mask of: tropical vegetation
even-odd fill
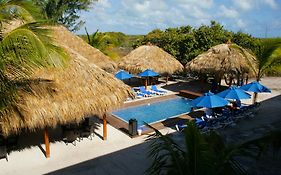
[[[63,51],[53,42],[50,36],[50,31],[46,26],[50,24],[46,21],[42,21],[42,16],[40,15],[40,11],[31,1],[21,0],[0,0],[0,19],[1,23],[0,46],[0,92],[1,96],[0,105],[0,110],[1,114],[4,114],[5,110],[12,106],[17,100],[17,89],[23,89],[23,85],[28,85],[30,75],[37,68],[49,66],[63,66],[67,57]]]
[[[246,49],[254,50],[257,45],[258,40],[251,36],[240,31],[236,33],[226,30],[223,26],[218,23],[212,20],[210,25],[201,25],[198,29],[191,26],[184,26],[177,28],[169,28],[163,31],[158,29],[152,31],[142,38],[137,41],[134,46],[137,47],[137,46],[145,44],[149,42],[158,46],[162,48],[166,51],[174,56],[184,65],[189,61],[197,56],[202,53],[206,51],[213,46],[220,44],[225,43],[229,41],[237,44]]]
[[[222,137],[214,132],[208,135],[206,134],[201,134],[197,128],[194,122],[188,122],[183,134],[184,144],[180,144],[174,140],[168,135],[163,135],[157,130],[150,126],[155,132],[155,134],[149,136],[147,140],[152,142],[149,148],[149,156],[153,161],[153,162],[147,171],[148,174],[166,174],[189,175],[204,175],[247,174],[247,172],[244,165],[242,165],[238,158],[245,157],[250,158],[254,160],[271,148],[270,149],[276,153],[281,147],[280,131],[275,131],[260,138],[249,141],[248,142],[236,145],[229,145],[225,143]]]
[[[80,19],[79,13],[82,11],[88,11],[93,4],[93,3],[98,0],[33,0],[37,6],[41,9],[42,14],[44,14],[44,17],[51,21],[55,23],[61,24],[68,28],[71,31],[76,31],[80,29],[83,25],[85,22],[81,20]]]

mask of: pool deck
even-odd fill
[[[92,140],[88,139],[84,139],[75,146],[71,144],[67,145],[60,140],[55,140],[51,142],[51,157],[46,159],[39,146],[45,147],[43,143],[37,141],[33,144],[11,152],[8,156],[9,160],[8,162],[4,159],[0,159],[0,174],[7,175],[14,175],[18,174],[25,175],[36,175],[40,174],[59,175],[63,174],[72,175],[91,175],[95,174],[102,175],[110,175],[114,174],[123,175],[131,175],[129,174],[140,175],[145,174],[145,170],[150,166],[152,162],[147,156],[150,147],[150,143],[145,135],[132,139],[112,126],[108,124],[108,141],[103,141],[97,134]],[[240,121],[235,127],[224,128],[220,131],[225,138],[231,142],[236,142],[248,140],[254,138],[258,135],[270,130],[274,127],[280,129],[281,123],[280,115],[281,111],[280,105],[281,101],[281,78],[269,77],[262,79],[262,83],[273,90],[271,94],[259,94],[258,99],[261,103],[261,109],[255,118]],[[249,162],[254,172],[250,174],[268,175],[275,175],[280,174],[281,161],[278,159],[259,159],[258,162]],[[183,133],[177,132],[169,127],[159,130],[164,134],[168,134],[178,143],[184,143]],[[26,142],[31,142],[32,135],[26,135],[20,138],[19,143]],[[102,135],[102,127],[101,124],[96,131],[98,135]],[[43,141],[43,132],[38,134],[38,140]]]
[[[196,111],[198,112],[192,112],[188,114],[184,114],[177,117],[171,118],[161,121],[151,124],[151,126],[157,129],[162,129],[166,127],[174,127],[177,123],[189,120],[193,120],[194,117],[202,116],[203,113],[200,111]],[[153,103],[162,101],[179,97],[180,97],[177,92],[173,94],[144,99],[143,100],[133,101],[126,103],[123,104],[120,108],[120,109],[130,107],[142,105],[149,103]],[[128,132],[129,128],[128,123],[117,117],[111,114],[109,114],[107,118],[108,123],[117,129],[121,130],[123,132],[129,136],[130,136],[129,134]],[[153,131],[152,129],[148,128],[146,128],[142,133],[143,135],[147,134]],[[130,137],[138,137],[136,136],[132,136]]]

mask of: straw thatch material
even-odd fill
[[[107,56],[97,49],[91,46],[87,43],[81,38],[75,35],[65,28],[66,27],[61,26],[57,26],[55,27],[51,27],[51,28],[54,32],[53,31],[53,35],[55,39],[60,45],[64,45],[72,49],[77,52],[81,55],[86,58],[92,63],[93,63],[101,68],[106,71],[111,73],[116,72],[117,68],[117,67],[116,63]]]
[[[191,61],[186,65],[187,70],[193,71],[199,73],[206,73],[219,74],[221,75],[225,73],[238,74],[248,73],[248,74],[252,75],[253,73],[252,68],[251,70],[250,65],[254,65],[253,69],[256,69],[257,64],[256,63],[256,58],[244,49],[243,48],[244,55],[242,52],[238,47],[237,45],[233,44],[221,44],[211,48],[206,52],[204,53],[199,55]]]
[[[0,129],[4,135],[8,135],[12,133],[16,133],[23,129],[33,130],[37,128],[43,128],[47,126],[55,127],[58,124],[64,124],[70,122],[78,122],[86,116],[96,114],[102,114],[106,111],[111,109],[117,106],[129,96],[132,96],[130,88],[120,81],[116,79],[113,75],[106,72],[93,64],[89,64],[88,60],[70,48],[63,46],[71,58],[66,68],[55,68],[41,69],[36,71],[32,79],[28,88],[22,89],[19,90],[19,100],[16,105],[7,110],[5,115],[1,116],[0,121]]]
[[[160,74],[173,74],[173,73],[178,71],[182,71],[183,67],[182,64],[171,55],[166,52],[160,48],[156,46],[154,46],[145,45],[139,47],[132,51],[127,55],[119,60],[118,61],[118,67],[125,70],[135,74],[142,72],[147,69],[151,69],[156,72]]]

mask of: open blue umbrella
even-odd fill
[[[146,69],[145,71],[139,74],[137,74],[141,77],[152,77],[159,76],[159,74],[155,72],[150,69]],[[145,89],[147,89],[147,86],[148,82],[147,84],[147,79],[145,79]]]
[[[127,72],[123,70],[118,71],[115,75],[115,77],[121,80],[132,78],[133,76]]]
[[[270,94],[271,90],[270,89],[264,86],[258,82],[257,81],[253,81],[255,82],[252,82],[248,84],[241,86],[240,88],[246,91],[260,93],[265,92],[269,92]]]
[[[251,95],[246,92],[245,91],[241,89],[236,87],[237,86],[233,86],[229,88],[217,94],[215,94],[223,98],[228,99],[239,100],[243,99],[247,99],[251,98]]]
[[[210,92],[206,93],[204,95],[197,98],[192,101],[191,102],[192,105],[196,107],[201,107],[212,108],[226,106],[228,103],[228,101],[221,97],[214,94]]]
[[[142,77],[150,77],[159,76],[159,74],[150,69],[146,69],[145,71],[139,74],[138,75]]]

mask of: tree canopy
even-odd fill
[[[84,21],[80,20],[79,12],[83,11],[87,11],[96,0],[32,0],[34,1],[36,5],[40,7],[44,15],[50,20],[56,23],[62,24],[70,30],[73,31],[77,31],[84,23]]]
[[[240,31],[236,33],[226,30],[222,25],[212,20],[210,25],[202,25],[198,28],[194,28],[190,26],[184,26],[176,28],[169,28],[163,31],[159,29],[154,30],[149,33],[137,41],[133,46],[136,47],[145,44],[149,42],[162,48],[166,51],[174,56],[183,64],[185,64],[189,61],[194,58],[201,53],[207,50],[213,46],[230,41],[239,45],[247,49],[254,50],[257,45],[257,39],[251,36]]]

